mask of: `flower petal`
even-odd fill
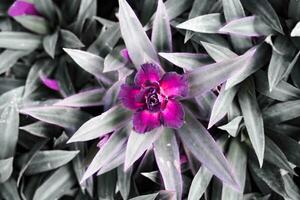
[[[160,118],[160,113],[158,112],[151,112],[147,110],[142,110],[144,111],[139,111],[134,114],[133,119],[133,126],[135,131],[139,133],[144,133],[153,130],[153,129],[158,127],[161,125]]]
[[[137,73],[135,77],[135,84],[141,86],[146,84],[147,83],[157,82],[159,81],[161,77],[161,73],[159,67],[156,65],[152,63],[147,63],[142,65],[139,71]]]
[[[121,50],[120,53],[121,55],[126,61],[131,62],[132,62],[128,52],[128,50],[129,49],[125,48]]]
[[[111,135],[107,134],[105,135],[101,137],[100,136],[100,141],[98,142],[97,147],[100,149],[106,144],[110,137],[110,136]]]
[[[124,85],[121,85],[120,93],[119,94],[119,98],[120,100],[126,108],[133,110],[135,110],[143,106],[143,104],[137,101],[135,97],[139,96],[138,94],[140,93],[140,89],[139,87],[126,84],[122,84]]]
[[[187,95],[188,93],[188,82],[186,76],[178,74],[175,72],[167,72],[169,73],[165,73],[160,82],[160,87],[165,95],[169,97],[176,96],[181,96],[183,97]]]
[[[27,15],[39,15],[33,3],[30,3],[23,0],[16,0],[11,6],[8,11],[8,15],[12,17],[16,16]]]
[[[55,91],[59,91],[60,89],[58,81],[54,79],[50,79],[45,76],[46,75],[40,74],[40,79],[44,85],[50,89],[51,89]]]
[[[175,100],[169,100],[165,108],[161,113],[162,115],[162,119],[164,126],[171,128],[175,128],[176,129],[181,128],[182,124],[183,126],[184,118],[184,111],[180,103]]]

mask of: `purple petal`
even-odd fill
[[[160,82],[160,87],[165,95],[169,97],[176,96],[181,96],[183,97],[187,95],[188,93],[188,84],[186,76],[177,74],[178,73],[173,72],[169,72],[165,74],[164,75]]]
[[[182,107],[180,103],[175,100],[169,100],[167,104],[166,105],[165,109],[161,112],[164,126],[177,129],[181,127],[182,127],[184,120],[184,112]]]
[[[158,66],[152,63],[147,63],[142,65],[139,71],[137,73],[135,77],[135,84],[141,86],[146,84],[147,83],[157,82],[159,81],[161,77],[161,73]]]
[[[110,135],[108,134],[105,135],[100,138],[99,144],[98,142],[97,147],[100,149],[106,144],[110,137]]]
[[[47,78],[45,75],[41,74],[40,73],[40,78],[44,85],[53,90],[58,91],[59,91],[60,88],[57,80]]]
[[[39,15],[39,14],[36,9],[33,3],[30,3],[23,0],[17,0],[11,5],[8,11],[8,15],[12,17],[16,16],[27,15]]]
[[[140,92],[140,88],[136,86],[132,86],[127,84],[122,84],[124,85],[121,85],[120,93],[119,94],[119,98],[120,100],[126,108],[133,110],[135,110],[143,106],[143,104],[137,101],[135,97],[137,97]]]
[[[160,118],[160,113],[158,112],[151,112],[147,110],[142,110],[144,111],[139,111],[134,114],[133,118],[133,122],[134,130],[139,133],[144,133],[152,130],[160,126],[161,125]]]
[[[180,155],[180,163],[181,165],[187,163],[188,161],[188,159],[186,155],[185,154],[181,154],[183,155]]]
[[[120,53],[121,55],[126,61],[131,62],[132,62],[128,52],[128,50],[129,49],[125,48],[121,50]]]

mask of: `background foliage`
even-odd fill
[[[191,110],[186,112],[186,125],[175,132],[168,130],[163,132],[164,136],[158,140],[155,134],[140,139],[132,134],[128,136],[130,127],[129,114],[117,107],[119,86],[136,69],[119,54],[124,47],[124,31],[121,35],[118,17],[124,17],[129,9],[123,5],[124,11],[119,15],[119,2],[114,0],[31,0],[42,16],[29,16],[9,17],[6,12],[13,1],[0,1],[0,8],[0,166],[0,198],[6,200],[97,199],[173,199],[177,193],[177,199],[220,199],[224,200],[247,199],[275,199],[300,200],[299,180],[300,152],[300,58],[300,0],[165,0],[160,14],[168,16],[161,30],[171,23],[173,51],[161,51],[158,56],[165,69],[190,74],[192,98],[184,99],[184,105]],[[215,146],[209,146],[211,140],[205,140],[207,131],[203,126],[207,127],[226,157],[241,187],[239,192],[220,180],[220,166],[213,165],[206,155],[213,155]],[[150,38],[158,0],[128,1]],[[163,168],[158,156],[165,158],[181,158],[179,174],[175,165],[170,172]],[[89,178],[84,173],[94,157],[99,161],[93,168],[101,167],[91,173],[99,173]],[[99,150],[99,136],[114,132],[108,141],[101,137],[105,146]],[[72,137],[73,141],[86,141],[82,142],[67,143],[76,131],[78,138]],[[208,91],[215,83],[227,83]],[[170,142],[172,150],[163,148]],[[130,159],[124,159],[125,153],[130,155]],[[124,172],[124,163],[129,170]],[[240,69],[237,74],[230,72]],[[120,19],[131,21],[127,17]],[[122,129],[125,123],[129,125]]]

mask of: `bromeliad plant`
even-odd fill
[[[156,160],[166,190],[174,191],[178,200],[182,198],[183,183],[180,162],[180,152],[184,149],[189,152],[227,185],[241,192],[241,184],[222,152],[220,148],[201,123],[197,121],[195,114],[191,112],[187,105],[192,104],[196,96],[200,97],[204,93],[218,86],[243,69],[243,65],[253,57],[254,49],[242,55],[226,61],[205,66],[201,63],[201,59],[208,60],[203,54],[180,53],[176,54],[192,62],[189,66],[177,64],[186,73],[180,74],[175,72],[176,68],[170,69],[159,60],[158,54],[164,57],[172,56],[172,35],[167,12],[163,2],[159,1],[157,10],[153,20],[151,42],[134,12],[125,0],[119,0],[120,5],[118,17],[121,34],[127,49],[119,53],[125,56],[125,64],[119,66],[119,73],[127,69],[126,74],[134,74],[134,80],[129,76],[123,75],[114,88],[120,102],[116,100],[115,105],[99,116],[91,119],[81,126],[77,132],[73,135],[69,142],[87,141],[93,139],[105,137],[110,134],[106,144],[102,145],[89,166],[83,177],[82,182],[96,172],[100,175],[123,164],[125,172],[132,171],[135,162],[153,147]],[[82,68],[95,67],[97,63],[91,65],[92,58],[96,60],[95,55],[77,50],[64,49]],[[184,102],[178,102],[184,98]],[[124,83],[126,79],[128,83]]]

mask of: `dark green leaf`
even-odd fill
[[[12,157],[5,159],[1,159],[0,162],[0,186],[2,182],[3,183],[8,180],[12,173],[13,169],[13,157]]]
[[[41,36],[35,35],[30,33],[22,32],[0,32],[0,48],[5,48],[19,50],[33,50],[37,48],[41,45]]]
[[[193,115],[190,111],[186,109],[185,111],[186,117],[186,122],[182,128],[178,129],[178,134],[183,144],[186,148],[190,150],[197,159],[202,162],[203,166],[207,167],[211,172],[219,178],[226,184],[234,188],[239,189],[239,184],[235,176],[232,171],[230,166],[228,162],[225,158],[218,144],[214,140],[201,123],[196,120]]]
[[[130,133],[126,149],[126,155],[125,164],[124,168],[125,170],[132,166],[135,161],[140,158],[145,151],[152,147],[152,144],[157,140],[158,140],[163,133],[163,128],[157,128],[145,134],[140,134],[134,131],[133,129],[131,133]]]
[[[265,147],[265,141],[264,124],[261,112],[256,99],[255,87],[254,83],[252,79],[247,79],[242,86],[239,91],[238,96],[239,103],[241,108],[245,124],[247,129],[248,135],[258,159],[261,167],[263,164],[264,155]]]
[[[272,7],[272,5],[267,1],[269,0],[262,0],[258,1],[254,0],[242,0],[242,2],[245,7],[246,8],[254,14],[260,16],[264,22],[274,29],[275,30],[282,34],[284,34],[283,31],[280,21],[275,11]]]
[[[219,13],[211,13],[213,14],[208,14],[197,17],[194,18],[184,22],[176,26],[177,28],[182,29],[188,30],[196,32],[205,33],[217,33],[219,30],[223,25],[224,21],[222,15]]]
[[[30,175],[39,173],[55,169],[64,165],[72,160],[78,153],[78,151],[74,151],[54,150],[50,150],[48,151],[40,151],[35,154],[32,159],[30,157],[30,153],[28,154],[23,154],[19,159],[17,162],[19,166],[23,166],[27,161],[29,159],[31,159],[30,163],[29,164],[26,169],[25,173],[26,175]]]
[[[48,22],[43,17],[30,15],[24,15],[22,16],[15,16],[14,19],[23,26],[29,30],[36,33],[44,35],[49,33],[49,31],[50,31]]]
[[[35,192],[34,195],[33,200],[49,200],[58,199],[68,192],[68,190],[72,188],[76,182],[75,178],[73,175],[71,168],[68,166],[64,166],[55,171],[46,181],[41,184]]]
[[[0,56],[0,74],[1,74],[9,70],[12,66],[16,64],[18,60],[24,56],[25,56],[32,52],[31,51],[15,50],[6,50],[2,52]]]
[[[153,24],[151,39],[151,41],[158,52],[171,52],[172,50],[172,35],[169,20],[165,6],[162,0],[158,0],[158,6],[156,12]]]
[[[74,108],[70,108],[57,106],[43,106],[39,107],[25,108],[19,111],[25,115],[29,115],[35,118],[48,123],[57,125],[65,128],[74,129],[78,128],[78,127],[90,117],[91,116],[84,112]]]
[[[97,186],[98,190],[97,191],[97,195],[99,200],[105,199],[106,200],[112,200],[116,199],[114,197],[116,185],[117,179],[117,175],[115,170],[114,170],[107,173],[103,174],[97,178]]]
[[[51,34],[44,37],[43,42],[43,46],[45,50],[48,54],[50,57],[54,58],[56,46],[58,38],[58,33],[56,30],[55,32]]]
[[[1,148],[0,155],[0,159],[8,158],[14,156],[15,150],[17,143],[19,132],[19,114],[16,105],[10,105],[4,108],[5,109],[0,110],[1,114],[0,119],[0,139],[1,137],[0,144]],[[10,101],[14,101],[14,99],[10,99]]]
[[[154,151],[157,165],[162,176],[164,184],[166,190],[172,191],[176,191],[176,198],[180,200],[181,198],[182,200],[182,191],[183,183],[181,175],[179,148],[177,143],[175,134],[173,130],[171,129],[164,128],[164,130],[162,134],[158,140],[154,143]]]
[[[95,139],[120,128],[124,126],[131,118],[131,112],[125,109],[120,105],[118,105],[103,113],[99,116],[95,117],[91,119],[81,126],[68,142],[85,141]]]

